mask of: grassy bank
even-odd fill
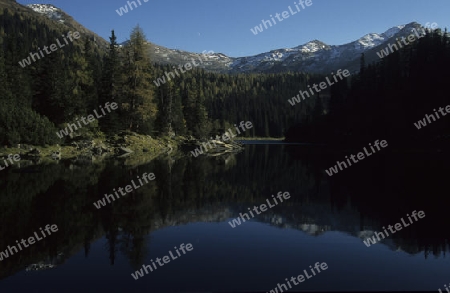
[[[130,132],[123,135],[116,135],[107,139],[103,138],[96,138],[81,140],[75,140],[65,145],[47,145],[43,146],[23,145],[16,145],[12,147],[4,147],[0,148],[0,157],[17,154],[21,155],[21,160],[26,160],[26,154],[32,149],[36,149],[40,152],[39,157],[42,163],[55,161],[55,154],[62,159],[75,159],[81,156],[89,157],[94,155],[93,150],[97,148],[103,150],[102,155],[94,157],[97,159],[116,156],[120,148],[131,151],[126,160],[127,164],[149,161],[163,154],[175,152],[186,139],[183,137],[161,137],[153,138],[147,135],[142,135]],[[88,144],[90,147],[83,147],[82,144]]]

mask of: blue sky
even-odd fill
[[[203,0],[191,0],[187,1],[173,0],[140,0],[142,6],[135,0],[138,6],[121,16],[115,11],[123,6],[127,6],[127,0],[45,0],[44,4],[52,4],[62,9],[83,25],[108,40],[112,29],[116,32],[119,42],[126,41],[133,27],[138,24],[143,28],[148,40],[161,46],[194,52],[212,51],[234,57],[254,55],[274,49],[295,47],[316,39],[331,45],[339,45],[353,41],[368,33],[381,33],[391,27],[416,21],[422,24],[435,22],[442,28],[450,28],[450,0],[378,0],[374,1],[362,0],[312,0],[312,5],[301,10],[296,14],[288,17],[256,35],[249,30],[260,24],[262,20],[270,20],[269,15],[288,11],[288,5],[296,12],[294,3],[300,0],[229,0],[225,1]],[[33,0],[17,0],[22,4],[40,3]]]

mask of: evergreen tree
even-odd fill
[[[109,49],[108,53],[104,59],[104,67],[102,71],[101,84],[101,88],[99,94],[99,104],[103,105],[108,102],[112,103],[113,102],[117,103],[119,108],[114,111],[112,111],[106,116],[99,120],[99,124],[102,131],[109,134],[115,133],[120,130],[122,126],[121,122],[122,114],[122,97],[120,93],[121,86],[120,65],[117,38],[113,29],[111,33]]]
[[[124,92],[122,92],[123,98],[123,108],[125,113],[126,129],[133,131],[150,134],[153,129],[157,111],[156,105],[153,99],[153,90],[151,82],[152,78],[151,73],[151,65],[149,55],[149,46],[142,29],[138,26],[132,30],[129,41],[124,47],[123,84]]]

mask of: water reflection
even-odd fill
[[[189,224],[221,223],[221,233],[235,233],[227,223],[250,207],[261,204],[279,191],[289,191],[292,198],[233,229],[258,232],[258,224],[277,229],[282,233],[300,232],[317,243],[333,243],[340,245],[351,242],[354,247],[366,249],[362,241],[384,226],[397,223],[399,218],[414,210],[425,210],[426,218],[381,241],[381,245],[392,251],[401,251],[427,259],[431,255],[443,259],[449,248],[443,200],[447,194],[442,187],[449,170],[449,157],[440,154],[394,153],[378,154],[376,158],[351,167],[331,178],[323,171],[343,156],[332,151],[305,146],[267,145],[247,145],[244,152],[222,158],[163,158],[135,167],[124,166],[115,161],[104,161],[100,163],[80,166],[67,162],[36,166],[21,173],[16,169],[0,173],[0,216],[3,224],[0,228],[0,251],[46,224],[55,223],[60,227],[58,233],[2,261],[0,268],[0,278],[4,279],[28,268],[35,270],[56,270],[82,250],[85,258],[92,258],[92,244],[103,238],[102,249],[106,252],[108,263],[115,266],[124,257],[134,271],[148,263],[153,254],[148,248],[153,244],[150,235],[171,227],[184,227]],[[98,210],[92,204],[114,188],[127,185],[132,179],[147,171],[156,174],[156,179],[116,201]],[[253,248],[243,245],[246,251],[237,255],[253,258]],[[198,233],[209,231],[196,227]],[[225,235],[215,235],[223,242]],[[332,232],[339,232],[339,238]],[[212,250],[219,248],[207,247]]]

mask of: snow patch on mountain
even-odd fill
[[[391,28],[382,34],[384,35],[388,38],[390,38],[396,34],[406,26],[404,25],[398,25],[400,26],[396,26]]]
[[[314,53],[321,50],[326,48],[328,46],[322,42],[318,41],[319,40],[315,40],[302,45],[297,47],[301,53]]]
[[[61,9],[60,9],[50,4],[28,4],[26,6],[32,9],[36,12],[44,15],[51,19],[56,20],[62,23],[64,23],[63,14],[62,16]]]
[[[381,44],[386,41],[387,38],[383,37],[383,36],[376,33],[373,33],[365,35],[356,42],[356,48],[358,49],[362,49],[364,50],[372,48]]]

